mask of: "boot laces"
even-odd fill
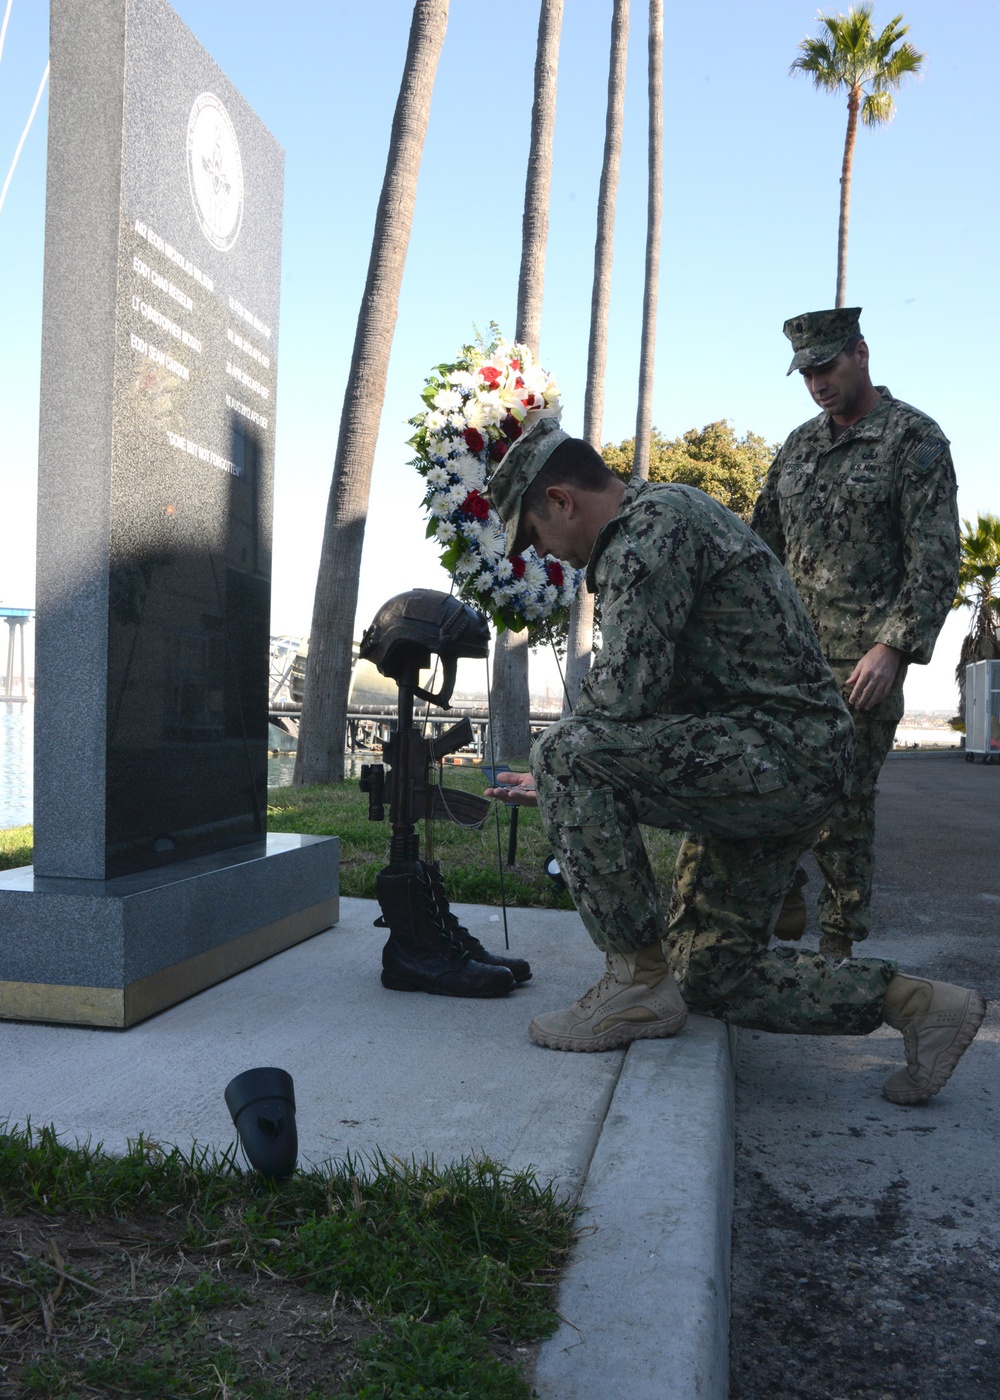
[[[428,867],[420,880],[420,896],[424,911],[429,920],[441,933],[451,949],[467,958],[469,953],[461,938],[456,936],[456,931],[459,927],[457,920],[449,911],[448,917],[443,916],[441,901],[447,908],[447,900],[444,894],[442,881],[436,880]],[[440,899],[437,886],[440,882]]]
[[[609,966],[602,978],[579,999],[579,1004],[582,1009],[589,1010],[595,1001],[600,1001],[604,995],[610,993],[614,987],[620,987],[624,985],[613,969]]]

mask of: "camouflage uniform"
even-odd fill
[[[630,483],[615,517],[600,533],[588,566],[588,586],[601,594],[603,646],[583,686],[575,715],[547,729],[534,746],[531,761],[542,819],[584,922],[599,948],[627,952],[663,939],[688,1006],[739,1024],[774,1031],[865,1034],[881,1022],[883,995],[896,967],[885,961],[830,962],[818,955],[766,948],[778,909],[799,856],[815,837],[848,779],[855,744],[849,718],[790,579],[749,529],[717,503],[691,487]],[[638,823],[687,831],[678,864],[669,921],[662,911]]]
[[[786,566],[802,598],[841,689],[860,658],[878,642],[904,654],[891,694],[871,711],[853,710],[859,756],[850,788],[826,822],[812,849],[825,879],[818,916],[822,931],[832,937],[859,941],[867,937],[874,856],[874,808],[878,775],[903,712],[903,682],[908,662],[926,663],[956,593],[959,550],[955,476],[947,440],[934,421],[879,387],[880,403],[833,441],[829,416],[823,412],[792,433],[773,462],[750,523]]]

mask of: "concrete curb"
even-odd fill
[[[581,1195],[584,1230],[560,1286],[559,1311],[565,1320],[539,1353],[535,1382],[541,1400],[587,1400],[597,1394],[626,1396],[635,1400],[724,1400],[728,1393],[729,1280],[733,1194],[735,1094],[735,1033],[718,1021],[694,1015],[676,1039],[636,1042],[629,1048]]]

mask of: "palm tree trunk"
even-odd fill
[[[662,76],[663,0],[649,0],[649,182],[644,301],[635,448],[632,478],[648,479],[652,416],[652,404],[662,211]]]
[[[607,334],[612,270],[615,209],[621,154],[630,0],[614,0],[611,34],[605,145],[599,191],[587,374],[584,407],[584,437],[597,451],[601,451],[607,350]],[[570,610],[563,715],[570,713],[577,700],[583,679],[590,667],[593,647],[594,621],[594,597],[582,588]]]
[[[448,19],[448,0],[416,0],[401,84],[392,125],[386,169],[377,211],[368,275],[359,315],[343,407],[315,596],[294,783],[338,782],[344,775],[344,740],[360,569],[374,457],[401,284],[411,227],[422,151],[428,123],[433,86]]]
[[[515,338],[528,346],[534,356],[538,357],[548,228],[559,48],[564,0],[541,0],[534,79],[534,93],[529,154],[522,225],[522,251],[518,290]]]
[[[538,357],[547,237],[559,46],[564,0],[541,0],[534,80],[534,96],[522,231],[522,253],[518,289],[515,339],[523,343]],[[497,635],[492,682],[492,727],[491,744],[494,756],[513,766],[525,767],[530,747],[528,664],[528,632],[514,633],[506,631]]]
[[[851,88],[848,100],[848,120],[842,165],[838,238],[837,286],[835,306],[840,309],[846,305],[846,285],[851,176],[861,96],[861,88]]]

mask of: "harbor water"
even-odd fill
[[[33,762],[33,706],[31,702],[19,703],[0,700],[0,830],[32,822]]]

